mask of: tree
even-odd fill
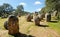
[[[24,13],[24,9],[23,5],[18,5],[16,11],[15,11],[18,16],[18,14],[21,15]]]
[[[46,0],[46,7],[48,7],[52,9],[59,10],[60,10],[60,0]]]
[[[2,14],[2,10],[3,10],[2,6],[0,6],[0,17]]]
[[[46,3],[46,9],[51,10],[49,11],[56,10],[57,11],[57,15],[59,18],[60,6],[60,0],[46,0],[45,5]]]
[[[10,4],[4,3],[4,4],[0,6],[0,16],[5,16],[11,14],[11,13],[14,9],[13,8]]]
[[[12,14],[10,13],[14,10],[12,6],[9,4],[4,3],[3,6],[4,9],[2,10],[9,14]]]

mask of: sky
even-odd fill
[[[0,0],[0,5],[4,4],[2,3],[7,3],[11,5],[15,10],[18,5],[23,5],[24,9],[24,11],[32,12],[41,10],[45,5],[45,0]]]

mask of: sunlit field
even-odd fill
[[[0,37],[60,37],[60,0],[0,0]],[[17,19],[17,17],[18,17],[18,18]],[[11,34],[13,35],[10,35]]]
[[[55,37],[60,35],[60,24],[59,26],[60,22],[60,21],[58,22],[54,22],[56,23],[52,22],[44,22],[44,21],[40,23],[42,24],[46,24],[50,27],[45,27],[37,26],[33,23],[35,22],[28,22],[26,21],[26,17],[24,16],[22,16],[17,18],[19,18],[19,29],[20,33],[21,33],[34,36],[39,37],[41,36],[42,37],[46,36],[47,37]],[[15,37],[8,34],[8,29],[7,31],[4,27],[4,22],[8,20],[7,18],[1,19],[0,17],[0,36],[3,37]],[[42,35],[43,35],[44,36],[42,36]]]

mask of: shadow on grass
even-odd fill
[[[55,21],[51,21],[49,22],[56,23],[59,21],[55,20]]]
[[[47,25],[38,25],[36,26],[43,27],[50,27]]]
[[[26,21],[29,22],[34,22],[32,21]]]
[[[18,33],[11,36],[18,37],[33,37],[35,36],[23,34],[22,33]]]

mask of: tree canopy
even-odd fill
[[[11,14],[11,13],[14,9],[13,8],[10,4],[4,3],[4,4],[0,6],[0,16],[5,16],[7,14]]]
[[[13,14],[16,15],[22,15],[30,13],[26,11],[24,11],[24,9],[23,5],[19,5],[15,8],[17,9],[13,9],[13,8],[10,4],[6,3],[2,4],[4,5],[0,5],[0,16],[5,16]]]

